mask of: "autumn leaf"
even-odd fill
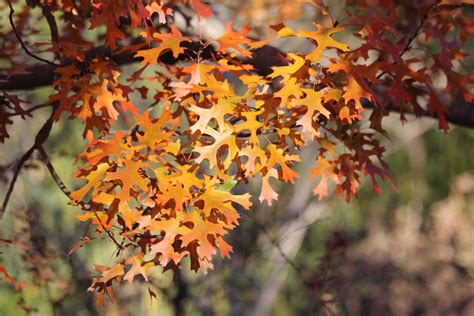
[[[299,30],[294,34],[297,36],[306,38],[312,40],[316,43],[317,47],[304,58],[312,62],[316,62],[320,60],[323,55],[324,51],[329,48],[336,48],[344,52],[348,51],[349,47],[345,44],[339,42],[333,39],[332,36],[334,34],[342,31],[345,29],[342,27],[338,27],[327,29],[325,29],[319,25],[315,25],[317,29],[316,31]]]
[[[14,281],[12,277],[11,278],[7,271],[5,267],[4,266],[0,266],[0,274],[3,274],[4,278],[6,279],[7,283],[12,284],[13,284]],[[0,279],[1,281],[1,277]]]
[[[291,65],[286,66],[272,67],[273,72],[270,75],[271,78],[274,78],[280,76],[286,77],[290,77],[295,76],[298,80],[299,76],[297,74],[306,64],[305,60],[302,57],[292,53],[289,53],[288,56],[290,58],[294,61]]]
[[[244,46],[248,46],[251,41],[247,36],[250,30],[249,28],[244,28],[240,31],[237,32],[232,30],[232,24],[230,21],[226,23],[226,27],[225,31],[223,35],[217,39],[219,46],[218,50],[224,53],[228,51],[233,52],[231,51],[236,51],[245,57],[249,57],[253,54]]]
[[[206,134],[212,137],[214,141],[211,145],[197,146],[195,147],[194,151],[200,155],[196,159],[196,163],[200,163],[205,160],[209,161],[211,167],[214,167],[218,165],[218,150],[224,146],[228,149],[228,153],[223,166],[229,166],[232,160],[237,154],[239,150],[235,141],[235,137],[232,130],[227,130],[220,132],[208,127],[204,132]]]
[[[158,59],[162,53],[167,51],[171,51],[174,58],[177,58],[180,54],[184,53],[184,49],[180,46],[182,42],[189,42],[192,40],[187,37],[183,37],[181,32],[171,23],[171,33],[161,33],[155,32],[152,36],[153,41],[158,41],[162,43],[156,47],[152,48],[138,51],[135,56],[143,58],[142,64],[149,64],[154,65],[158,63]]]
[[[172,217],[168,218],[169,219],[161,218],[161,219],[152,221],[148,227],[149,230],[153,232],[158,231],[164,233],[164,237],[157,243],[151,246],[150,254],[161,254],[160,264],[165,267],[169,260],[172,260],[176,264],[180,262],[184,255],[184,253],[175,251],[173,245],[178,235],[180,235],[182,232],[181,224],[184,219],[183,213],[177,213],[176,218]]]
[[[147,271],[155,265],[151,262],[145,263],[144,264],[142,259],[144,254],[140,254],[129,258],[125,261],[125,263],[132,266],[127,272],[124,276],[124,280],[128,281],[131,284],[134,280],[137,275],[141,275],[148,283]]]
[[[171,8],[167,7],[161,3],[156,2],[152,2],[145,7],[148,12],[149,12],[151,18],[155,12],[159,17],[159,23],[164,24],[166,24],[166,18],[167,16],[171,16],[173,15],[173,11]]]
[[[107,163],[101,163],[92,169],[86,170],[82,169],[74,175],[77,177],[82,177],[86,179],[87,183],[78,190],[72,192],[72,195],[77,202],[82,201],[88,192],[92,189],[91,195],[95,195],[98,194],[100,186],[101,186],[106,174],[107,169],[111,166]]]
[[[307,110],[305,114],[296,122],[303,127],[303,132],[311,134],[313,139],[320,134],[313,128],[313,123],[318,113],[329,119],[330,113],[322,104],[322,95],[318,92],[311,89],[302,89],[302,91],[305,95],[305,97],[296,101],[299,104],[306,106]]]
[[[269,182],[270,178],[278,179],[278,173],[276,169],[270,169],[262,178],[262,187],[259,199],[260,202],[266,201],[267,202],[269,206],[271,206],[273,202],[273,200],[277,200],[278,196],[278,193],[274,191]]]
[[[195,245],[199,259],[204,259],[211,260],[213,255],[216,253],[216,249],[213,243],[209,240],[208,236],[216,237],[225,235],[227,231],[223,225],[211,222],[204,219],[199,216],[197,212],[192,212],[186,216],[184,220],[192,223],[194,227],[190,228],[183,226],[181,230],[182,235],[181,239],[184,247],[189,246],[192,241],[198,243]]]
[[[333,163],[322,156],[318,156],[317,161],[317,166],[311,170],[310,177],[320,177],[320,181],[313,191],[314,195],[318,195],[320,200],[328,195],[328,180],[332,180],[336,185],[339,181],[339,180],[335,172],[335,168]]]
[[[209,109],[204,109],[199,107],[193,104],[189,109],[199,115],[199,120],[195,124],[190,127],[190,129],[193,133],[199,130],[202,134],[206,130],[208,125],[211,120],[216,120],[218,128],[222,131],[226,129],[225,116],[233,115],[235,107],[239,104],[240,98],[236,97],[220,100]]]
[[[268,152],[270,155],[268,159],[266,164],[267,168],[272,169],[279,165],[281,172],[282,176],[281,177],[284,181],[288,181],[295,184],[295,179],[300,176],[290,167],[287,165],[292,161],[300,161],[299,156],[289,154],[285,154],[281,148],[277,148],[274,144],[269,144],[267,147]]]
[[[201,0],[191,0],[192,4],[198,15],[198,16],[203,17],[208,17],[212,16],[212,11],[210,7],[206,5],[203,4]]]
[[[83,247],[86,244],[91,242],[92,240],[93,239],[89,236],[84,236],[86,237],[83,237],[76,243],[72,246],[68,252],[69,257],[71,255],[79,249]]]
[[[147,164],[143,161],[137,161],[129,159],[121,159],[122,166],[120,166],[120,169],[114,172],[109,172],[106,176],[104,180],[108,181],[119,180],[121,187],[120,191],[115,195],[120,201],[125,202],[130,200],[131,190],[136,186],[137,190],[147,191],[149,180],[143,176],[143,168],[147,168]]]

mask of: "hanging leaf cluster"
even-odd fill
[[[356,196],[363,177],[370,177],[375,193],[380,192],[379,180],[391,181],[380,139],[386,135],[381,122],[390,112],[397,111],[403,121],[407,114],[435,116],[442,130],[448,130],[448,109],[443,100],[460,95],[467,102],[472,102],[474,77],[467,69],[465,43],[474,32],[473,19],[465,12],[470,8],[461,1],[378,1],[348,1],[347,14],[338,21],[321,0],[298,1],[291,6],[310,6],[332,19],[332,23],[315,23],[308,30],[281,23],[269,27],[270,37],[255,39],[250,28],[237,26],[229,20],[221,37],[212,38],[178,23],[175,17],[191,10],[198,29],[209,19],[214,19],[212,4],[197,0],[148,1],[136,0],[35,0],[36,7],[47,8],[62,20],[59,37],[50,44],[36,43],[35,48],[55,55],[53,91],[46,103],[54,105],[53,120],[75,119],[83,123],[83,137],[88,143],[79,157],[75,176],[83,184],[71,193],[71,203],[83,210],[76,218],[91,223],[97,234],[113,239],[118,251],[117,264],[110,266],[94,266],[98,273],[89,289],[99,292],[98,303],[113,297],[112,284],[140,279],[148,280],[148,270],[155,267],[171,270],[179,269],[187,257],[192,270],[205,272],[212,268],[215,256],[228,257],[232,250],[225,237],[239,224],[240,213],[249,211],[254,202],[272,205],[277,199],[279,182],[295,183],[300,176],[297,169],[301,149],[309,144],[318,144],[319,148],[310,177],[314,178],[314,194],[322,200],[333,187],[337,196],[350,200]],[[12,115],[29,116],[24,100],[6,90],[1,97],[0,140],[5,140]],[[28,66],[12,57],[22,48],[14,41],[7,41],[3,53],[16,67],[7,76],[29,73]],[[12,1],[18,12],[16,21],[25,35],[35,30],[26,23],[30,11],[37,10],[21,1]],[[298,41],[306,49],[283,52],[274,47],[281,40]],[[241,193],[249,181],[260,183],[258,194]],[[127,63],[138,64],[131,72],[122,70]],[[2,37],[11,38],[13,33],[2,29]]]

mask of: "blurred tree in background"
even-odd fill
[[[241,211],[239,225],[225,238],[234,249],[229,259],[216,258],[207,274],[191,271],[192,262],[187,257],[182,263],[185,268],[163,273],[161,267],[148,271],[148,283],[141,276],[115,287],[114,302],[96,307],[96,295],[88,291],[97,272],[92,265],[113,266],[119,257],[116,246],[105,233],[96,238],[94,227],[87,222],[80,222],[73,216],[83,214],[60,190],[45,166],[40,151],[34,151],[24,165],[0,225],[0,315],[426,315],[473,315],[474,310],[474,164],[471,158],[474,153],[474,109],[471,103],[458,99],[458,92],[439,97],[448,105],[457,104],[462,110],[457,112],[448,106],[445,119],[454,124],[446,133],[438,129],[443,124],[437,112],[419,112],[387,107],[383,124],[384,132],[374,136],[386,149],[384,158],[392,171],[395,190],[386,182],[380,183],[381,193],[376,197],[370,178],[363,178],[357,198],[348,202],[335,198],[336,188],[330,185],[328,197],[322,201],[313,195],[315,180],[308,177],[322,148],[319,141],[310,142],[301,151],[301,161],[293,166],[301,176],[295,183],[271,182],[279,197],[271,206],[254,198],[251,212]],[[404,1],[312,1],[248,0],[237,2],[223,0],[211,2],[213,17],[201,20],[192,1],[171,1],[176,25],[183,31],[218,38],[225,30],[225,22],[231,20],[233,24],[251,26],[253,38],[262,39],[274,36],[268,26],[282,22],[296,30],[316,22],[321,25],[333,25],[351,19],[350,7],[365,4],[382,6],[396,4],[398,11],[415,9],[417,5]],[[82,136],[84,127],[78,120],[61,119],[55,124],[43,146],[60,178],[71,188],[80,188],[81,182],[71,177],[87,142]],[[39,106],[31,118],[20,115],[4,116],[13,123],[7,124],[9,137],[2,146],[0,159],[1,197],[7,192],[17,160],[28,151],[38,132],[51,115],[51,108]],[[24,27],[27,44],[51,42],[50,25],[44,17],[46,8],[65,1],[12,1],[18,15],[15,21],[28,20]],[[447,8],[459,7],[469,24],[463,26],[469,35],[463,48],[451,47],[468,71],[474,66],[473,58],[464,53],[473,48],[472,31],[473,6],[467,1],[443,1]],[[0,3],[0,28],[3,58],[9,54],[11,42],[19,46],[11,31],[9,2]],[[311,51],[312,46],[299,40],[283,36],[270,44],[280,52]],[[434,53],[443,56],[443,46],[410,34],[406,36],[424,57]],[[44,105],[54,90],[51,86],[39,85],[20,97]],[[239,195],[249,191],[255,198],[261,193],[261,179],[252,179],[247,183],[239,183],[231,192]],[[379,129],[366,122],[375,122],[368,102],[357,130]],[[0,90],[10,91],[8,84],[25,70],[20,66],[18,72],[1,77]],[[102,26],[87,32],[90,41],[103,37],[108,31]],[[133,76],[141,65],[127,64],[121,67],[124,76]],[[352,47],[358,41],[348,31],[337,38]],[[276,52],[263,50],[260,62],[268,61],[267,70],[274,65],[270,55]],[[133,98],[141,110],[151,103],[146,99]],[[64,27],[61,12],[53,12],[60,30]],[[447,79],[433,74],[435,85],[442,86]],[[52,51],[40,55],[59,62]],[[155,81],[143,85],[145,90],[156,89]],[[11,67],[10,60],[2,60],[1,69]],[[454,35],[450,33],[445,36],[450,44]],[[408,14],[402,24],[411,25]],[[415,119],[410,113],[429,117]],[[427,1],[425,6],[433,5],[438,1]],[[415,52],[406,59],[420,57]]]

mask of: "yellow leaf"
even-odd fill
[[[141,50],[136,53],[135,57],[142,57],[145,59],[140,63],[144,64],[148,63],[153,65],[158,64],[158,59],[161,54],[166,51],[171,50],[174,58],[177,58],[180,54],[184,52],[182,47],[179,45],[183,42],[191,42],[191,39],[187,37],[183,37],[181,33],[174,25],[175,24],[170,24],[171,29],[171,33],[159,33],[157,32],[152,35],[153,39],[162,42],[159,46],[149,49]]]
[[[217,161],[218,151],[222,146],[226,145],[228,149],[228,153],[226,158],[224,162],[224,167],[229,167],[234,157],[238,154],[239,150],[235,142],[235,137],[232,130],[227,130],[220,132],[208,127],[203,133],[210,135],[215,140],[213,144],[205,146],[195,146],[194,151],[199,153],[199,155],[196,159],[196,162],[199,163],[206,159],[208,160],[211,168],[217,166]]]
[[[87,175],[83,176],[82,177],[82,173],[88,171],[81,170],[74,176],[79,176],[87,179],[87,183],[79,189],[71,193],[76,202],[82,201],[87,193],[92,189],[92,194],[93,196],[97,195],[100,187],[103,183],[104,178],[107,170],[110,166],[106,163],[101,163],[93,170],[89,171]]]
[[[273,73],[269,75],[271,78],[275,78],[279,76],[284,76],[284,77],[295,74],[296,73],[306,64],[305,59],[297,55],[292,53],[288,53],[288,56],[294,61],[291,65],[285,66],[278,66],[272,67]]]
[[[313,40],[317,43],[317,47],[313,51],[306,55],[306,59],[314,63],[315,62],[319,61],[324,51],[328,48],[336,48],[341,50],[345,52],[349,50],[348,46],[333,39],[332,36],[335,32],[336,33],[343,31],[345,29],[342,27],[337,27],[328,29],[324,29],[323,27],[316,25],[317,31],[299,30],[295,33],[297,37],[302,37],[307,38]]]
[[[214,119],[217,123],[220,131],[225,130],[225,115],[234,115],[234,110],[238,103],[241,101],[239,97],[232,97],[232,98],[220,100],[209,109],[206,109],[193,105],[189,108],[191,111],[197,113],[199,116],[199,120],[192,126],[190,128],[193,133],[199,130],[202,134],[205,131],[210,121]]]

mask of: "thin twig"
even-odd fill
[[[37,105],[25,110],[27,113],[26,115],[30,114],[35,111],[39,109],[40,109],[51,106],[51,104],[39,104],[41,105]],[[11,113],[13,114],[8,114],[9,117],[17,116],[22,115],[22,116],[26,114],[23,113]]]
[[[2,206],[0,209],[0,219],[2,219],[3,215],[4,214],[9,202],[12,193],[14,188],[20,172],[24,164],[30,157],[33,152],[34,152],[35,146],[33,145],[20,159],[15,168],[12,180],[11,181]]]
[[[405,48],[404,46],[404,50],[400,53],[400,57],[404,55],[407,51],[411,49],[411,46],[415,38],[418,36],[421,29],[426,21],[428,17],[428,12],[424,14],[418,26],[414,32],[410,37],[407,42]]]
[[[300,275],[303,282],[306,286],[312,290],[314,290],[314,286],[305,280],[306,278],[304,277],[302,269],[289,257],[287,256],[281,248],[278,242],[271,234],[265,226],[257,221],[256,220],[256,224],[260,229],[267,237],[270,241],[270,242],[279,253],[282,258],[291,266],[296,271],[298,275]]]
[[[111,240],[112,240],[119,250],[123,250],[124,248],[124,246],[118,243],[118,242],[110,231],[107,229],[98,215],[97,212],[94,211],[94,213],[96,217],[100,224],[107,234]]]
[[[304,273],[302,268],[282,250],[279,243],[272,235],[265,226],[257,221],[255,221],[258,228],[266,235],[273,247],[277,250],[280,255],[293,269],[297,274],[300,280],[305,287],[312,292],[318,293],[318,290],[316,289],[316,285],[308,281]],[[324,308],[328,303],[334,302],[330,299],[325,299],[321,297],[316,298],[322,303]]]
[[[43,4],[42,7],[42,12],[46,19],[50,29],[51,39],[53,44],[57,44],[59,41],[59,33],[57,24],[54,15],[52,14],[50,6],[47,4]],[[60,56],[58,52],[54,52],[55,59],[59,60]]]
[[[401,57],[408,52],[411,48],[411,46],[415,38],[418,36],[421,29],[428,18],[428,12],[423,15],[423,16],[421,20],[416,29],[408,39],[406,44],[404,48],[399,54],[400,58]],[[375,77],[379,79],[383,76],[389,72],[385,71],[384,71]]]
[[[74,200],[74,198],[71,193],[71,192],[66,186],[57,173],[52,164],[47,153],[46,152],[43,146],[39,146],[37,149],[40,154],[42,159],[50,173],[54,181],[62,192],[71,200]]]
[[[14,33],[20,44],[23,49],[28,55],[37,60],[48,64],[56,67],[60,67],[63,65],[60,65],[38,56],[31,52],[23,41],[15,25],[13,18],[15,12],[13,6],[11,2],[11,0],[7,0],[10,9],[9,18],[10,24]]]
[[[0,218],[1,220],[5,212],[9,202],[12,193],[21,170],[26,161],[30,158],[35,149],[39,149],[47,139],[51,130],[53,122],[53,118],[54,110],[53,110],[49,118],[42,127],[39,131],[35,138],[34,143],[28,151],[23,154],[16,166],[11,183],[10,184],[8,190],[1,208],[0,209]]]
[[[38,150],[54,181],[63,193],[72,201],[83,209],[87,211],[91,209],[91,204],[87,204],[81,201],[76,201],[72,195],[70,190],[66,186],[57,173],[49,158],[49,157],[43,146],[38,146],[36,149]],[[109,237],[120,250],[124,250],[124,246],[118,243],[118,242],[110,231],[107,229],[95,210],[93,211],[102,229],[106,232]]]

